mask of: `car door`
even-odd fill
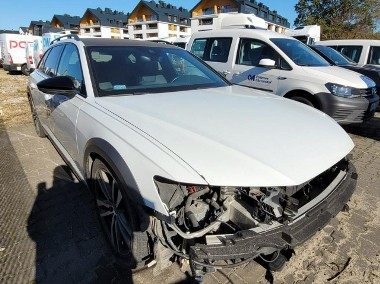
[[[77,47],[73,44],[67,43],[65,46],[61,56],[57,70],[57,76],[68,76],[73,80],[76,94],[72,96],[63,95],[58,93],[52,96],[50,100],[46,102],[51,112],[49,120],[54,135],[59,142],[68,153],[74,161],[78,161],[78,155],[76,133],[76,123],[78,115],[78,112],[85,100],[85,92],[83,76],[79,55]]]
[[[253,38],[241,38],[239,41],[238,51],[236,57],[234,66],[232,72],[226,76],[233,83],[243,85],[265,91],[276,93],[278,82],[280,75],[280,70],[276,67],[268,67],[260,65],[260,60],[265,59],[270,59],[275,61],[275,64],[278,64],[279,58],[278,54],[271,46],[264,42]]]
[[[31,82],[30,87],[34,105],[38,115],[40,121],[44,127],[52,131],[52,126],[49,122],[49,118],[51,113],[51,109],[49,107],[49,102],[53,96],[42,92],[37,88],[37,83],[45,79],[50,78],[55,76],[59,59],[61,55],[63,49],[63,45],[57,45],[52,48],[46,52],[39,65],[37,71],[31,74]]]

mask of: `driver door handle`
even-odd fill
[[[280,76],[276,78],[279,80],[283,80],[288,79],[286,77],[282,77]]]

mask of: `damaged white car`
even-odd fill
[[[190,264],[192,274],[199,279],[206,273],[224,267],[231,267],[261,257],[279,266],[283,264],[283,252],[305,241],[329,222],[345,205],[355,189],[357,176],[355,169],[347,157],[355,145],[344,130],[326,114],[296,102],[241,86],[233,86],[199,59],[182,49],[167,45],[139,41],[87,38],[80,39],[74,35],[68,35],[60,39],[47,50],[38,67],[30,76],[27,90],[37,134],[42,137],[47,135],[79,179],[83,180],[94,193],[101,223],[117,259],[134,268],[156,263],[157,269],[164,268],[173,261]]]

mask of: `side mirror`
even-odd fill
[[[272,68],[276,67],[276,63],[275,61],[270,59],[264,59],[266,58],[262,59],[259,62],[259,66],[270,68]]]
[[[69,77],[65,76],[56,76],[58,77],[54,77],[46,79],[37,83],[37,86],[40,91],[47,94],[53,95],[57,94],[66,96],[71,97],[75,96],[76,92],[76,91],[73,80]]]

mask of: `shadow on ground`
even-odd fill
[[[368,138],[378,141],[380,141],[380,117],[375,117],[361,124],[349,125],[343,127],[348,133]],[[377,116],[379,116],[379,113],[377,113]]]
[[[28,220],[28,230],[30,237],[36,242],[36,279],[38,283],[132,283],[132,272],[117,265],[114,261],[108,245],[103,236],[95,210],[93,196],[83,184],[76,182],[70,170],[65,164],[54,169],[54,179],[52,187],[46,188],[46,183],[39,183],[38,188],[38,193]]]

